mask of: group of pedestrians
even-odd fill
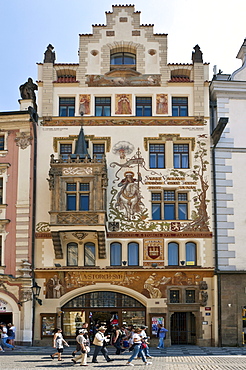
[[[0,335],[1,339],[0,344],[0,351],[4,352],[5,350],[5,348],[10,348],[13,350],[15,347],[15,334],[16,330],[15,326],[11,323],[9,323],[6,325],[5,323],[1,323],[0,326]]]
[[[148,337],[146,332],[147,326],[143,325],[140,327],[134,328],[133,326],[123,327],[114,326],[112,336],[110,334],[106,334],[107,328],[103,326],[99,327],[93,339],[94,351],[92,359],[92,363],[98,363],[97,358],[98,354],[101,352],[107,362],[115,361],[109,357],[107,346],[109,344],[113,344],[116,349],[116,354],[118,355],[123,352],[128,348],[132,353],[126,364],[128,366],[135,366],[132,362],[135,358],[141,358],[145,365],[150,365],[153,363],[148,361],[151,357],[149,352]],[[87,361],[88,355],[90,351],[90,339],[88,331],[88,323],[84,323],[77,333],[76,340],[77,344],[76,349],[72,354],[73,358],[70,360],[75,364],[81,360],[80,366],[88,366]],[[62,354],[64,345],[69,347],[69,345],[62,336],[62,330],[58,328],[54,330],[53,347],[57,349],[57,350],[54,354],[50,355],[53,360],[58,355],[58,361],[62,361]],[[158,326],[157,336],[159,339],[158,348],[164,348],[164,338],[167,331],[160,323]]]

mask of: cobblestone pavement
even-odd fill
[[[152,366],[148,369],[151,370],[224,370],[246,370],[246,348],[222,347],[223,348],[213,347],[183,346],[172,346],[163,350],[159,350],[155,348],[150,348]],[[31,369],[54,369],[58,368],[67,369],[74,369],[79,368],[79,363],[75,366],[71,360],[71,354],[75,347],[65,348],[63,355],[63,362],[59,362],[50,358],[50,354],[54,353],[54,349],[50,347],[22,347],[18,346],[14,351],[6,349],[4,353],[0,351],[0,369],[8,370]],[[88,370],[100,370],[103,368],[110,368],[110,370],[116,370],[120,367],[126,368],[126,362],[130,355],[128,352],[118,356],[115,355],[115,349],[112,347],[109,348],[110,357],[115,361],[108,364],[100,354],[98,357],[99,364],[91,364],[91,355],[88,361]],[[134,365],[137,369],[145,367],[141,359],[137,359],[133,361]]]

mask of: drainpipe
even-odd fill
[[[37,155],[37,130],[38,116],[36,112],[32,107],[28,107],[28,110],[30,114],[30,121],[32,122],[33,134],[33,189],[32,200],[33,204],[32,213],[32,252],[31,257],[33,265],[33,270],[34,268],[35,244],[35,236],[36,214],[36,177]],[[32,313],[33,317],[32,322],[32,346],[34,343],[34,328],[35,314],[35,310],[36,298],[35,300],[33,296],[32,307]],[[32,272],[32,286],[36,285],[35,284],[35,279],[34,272]]]
[[[222,345],[222,327],[221,322],[222,324],[221,315],[221,276],[219,272],[218,255],[218,242],[217,221],[218,223],[217,216],[217,194],[216,171],[216,167],[215,158],[216,160],[215,151],[216,147],[227,124],[229,119],[228,117],[221,117],[217,125],[213,130],[211,135],[213,140],[212,155],[213,182],[214,198],[213,196],[214,214],[214,230],[215,252],[215,274],[217,274],[217,279],[218,301],[218,346],[221,347]],[[211,117],[214,121],[214,106],[212,106],[212,112]]]

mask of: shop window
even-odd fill
[[[2,206],[3,202],[3,179],[4,178],[0,177],[0,203]]]
[[[51,337],[55,334],[53,332],[56,327],[57,327],[56,320],[56,314],[41,314],[41,338],[46,337]]]
[[[192,242],[188,242],[187,244],[186,242],[186,265],[196,265],[197,255],[196,257],[197,252],[197,248],[196,244]]]
[[[188,98],[186,97],[173,97],[172,100],[172,116],[188,116]]]
[[[0,135],[0,151],[2,151],[6,148],[4,148],[5,143],[5,139],[4,135]]]
[[[73,154],[72,153],[72,144],[60,144],[60,154],[63,159],[67,159],[69,155]]]
[[[67,266],[78,266],[78,244],[72,242],[67,244]]]
[[[149,167],[152,168],[165,168],[165,145],[163,144],[150,144],[149,147]]]
[[[73,182],[75,183],[66,183],[66,210],[69,211],[88,211],[89,209],[89,194],[90,188],[89,183]]]
[[[128,266],[138,266],[139,264],[139,247],[138,243],[132,242],[128,244]]]
[[[179,247],[178,243],[172,242],[171,241],[168,245],[168,265],[171,266],[178,266],[179,264]]]
[[[93,243],[86,243],[84,246],[84,265],[87,266],[95,266],[95,244]]]
[[[174,144],[173,149],[174,154],[173,152],[174,160],[173,158],[174,164],[174,168],[189,168],[189,145],[187,144]]]
[[[136,97],[136,116],[152,116],[152,98],[150,97]]]
[[[102,160],[105,154],[105,145],[103,144],[93,144],[93,158],[95,157],[97,158],[95,159]]]
[[[169,291],[170,295],[170,303],[179,303],[180,301],[179,290],[171,290]]]
[[[195,290],[186,290],[186,303],[195,303]]]
[[[111,114],[111,98],[109,97],[96,97],[95,100],[95,116],[110,116]]]
[[[65,117],[69,117],[74,116],[75,112],[75,98],[71,98],[65,97],[63,98],[59,98],[59,116]]]
[[[122,264],[122,245],[120,243],[116,242],[112,243],[111,242],[110,249],[110,265],[113,266],[121,266]]]
[[[188,193],[180,193],[174,190],[164,190],[164,192],[152,193],[152,220],[160,220],[162,219],[167,220],[188,220]]]

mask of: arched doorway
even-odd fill
[[[195,345],[196,343],[196,323],[194,314],[191,312],[174,312],[171,317],[171,343],[174,344],[186,344]]]
[[[110,331],[112,326],[117,324],[122,325],[136,325],[136,326],[145,324],[146,320],[146,308],[141,302],[125,294],[109,291],[97,291],[95,292],[85,293],[74,298],[67,302],[61,309],[63,313],[63,321],[62,319],[63,332],[66,337],[74,337],[76,334],[76,329],[80,328],[83,322],[88,322],[90,326],[90,331],[92,335],[96,325],[106,325]]]

